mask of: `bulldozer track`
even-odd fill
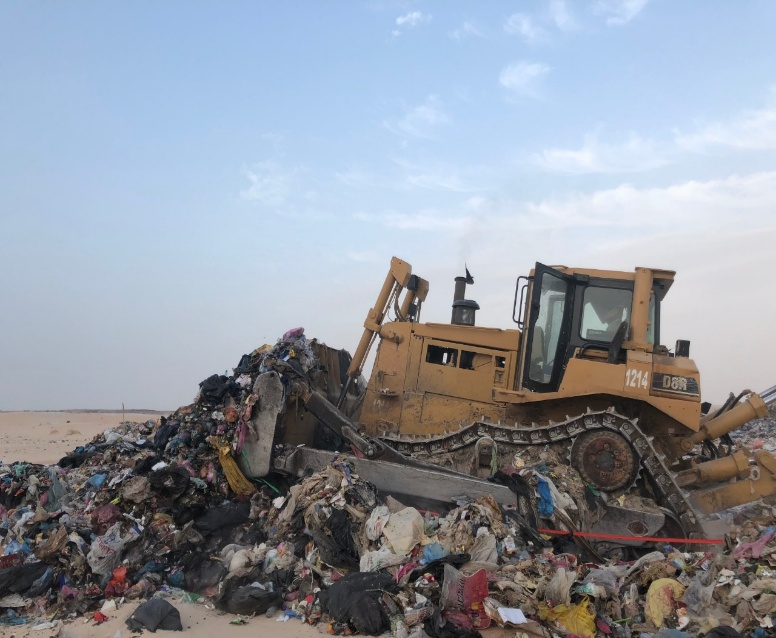
[[[402,454],[414,457],[429,457],[458,450],[475,445],[477,441],[484,437],[492,439],[495,443],[518,447],[549,445],[573,440],[581,434],[606,430],[618,433],[628,442],[637,456],[641,468],[650,482],[658,504],[668,508],[680,523],[689,539],[703,536],[703,529],[689,501],[647,436],[638,426],[637,421],[624,417],[612,409],[601,411],[589,411],[578,416],[544,426],[534,425],[528,427],[517,424],[512,426],[484,421],[474,422],[456,432],[438,436],[413,438],[399,437],[384,434],[380,439]]]

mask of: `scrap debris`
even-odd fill
[[[332,635],[392,633],[396,637],[469,638],[493,626],[510,627],[520,636],[707,637],[776,636],[776,509],[761,502],[729,513],[724,551],[702,553],[697,547],[658,543],[647,552],[604,559],[582,538],[541,535],[535,530],[577,517],[587,488],[567,465],[545,451],[519,457],[504,480],[516,483],[516,494],[532,495],[528,507],[504,510],[491,497],[461,498],[444,512],[421,511],[390,497],[384,498],[335,452],[328,467],[292,484],[279,476],[249,481],[238,466],[249,419],[263,398],[255,393],[260,374],[273,370],[282,380],[285,409],[293,409],[295,398],[322,366],[302,329],[294,329],[277,342],[243,357],[231,376],[213,375],[202,382],[195,402],[156,422],[127,423],[104,432],[49,467],[19,462],[0,465],[0,625],[48,625],[87,615],[100,622],[116,610],[117,601],[144,599],[127,622],[133,627],[180,629],[180,614],[166,599],[188,602],[204,599],[236,617],[231,624],[245,624],[253,614],[320,625]],[[756,424],[753,436],[767,438],[773,433],[774,421]]]

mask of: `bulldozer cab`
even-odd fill
[[[522,322],[525,333],[518,387],[535,392],[558,392],[566,367],[571,357],[603,359],[613,364],[620,363],[625,350],[637,345],[629,341],[635,312],[638,325],[645,327],[643,342],[636,348],[651,352],[658,336],[658,314],[659,298],[654,287],[661,284],[650,276],[649,289],[640,291],[640,298],[634,303],[634,276],[623,277],[624,273],[599,271],[571,272],[565,268],[553,268],[537,262],[532,276],[527,279],[528,294],[523,293],[521,298],[526,299]]]

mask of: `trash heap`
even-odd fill
[[[737,445],[742,445],[753,451],[763,449],[772,453],[776,452],[776,405],[771,405],[767,416],[763,418],[753,420],[731,433],[731,436]]]
[[[299,392],[310,388],[323,365],[301,329],[294,329],[276,343],[244,356],[231,375],[214,375],[203,381],[195,402],[154,423],[127,423],[105,432],[51,466],[14,463],[0,467],[0,624],[44,623],[84,616],[102,619],[126,599],[149,599],[130,619],[133,628],[180,625],[176,610],[158,599],[196,600],[206,598],[221,610],[244,617],[261,614],[320,625],[333,635],[391,633],[399,637],[470,638],[493,626],[511,626],[520,636],[696,636],[776,636],[776,511],[761,503],[729,513],[730,530],[721,553],[695,552],[682,547],[661,546],[635,560],[601,560],[584,541],[538,534],[538,518],[573,509],[581,484],[564,463],[545,454],[522,457],[510,476],[519,507],[503,511],[490,496],[473,500],[463,497],[444,512],[422,511],[378,494],[374,486],[359,477],[345,459],[333,452],[331,465],[292,484],[278,475],[249,481],[237,464],[251,414],[262,406],[256,379],[269,370],[281,376],[287,410]]]

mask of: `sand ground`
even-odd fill
[[[52,465],[77,446],[86,443],[99,433],[123,421],[121,412],[69,412],[0,412],[0,459],[4,462],[23,461]],[[326,631],[324,623],[313,627],[293,618],[281,623],[263,616],[249,619],[246,625],[230,625],[236,616],[222,613],[203,604],[181,603],[173,598],[169,600],[180,612],[185,634],[191,638],[253,638],[257,636],[285,638],[310,638]],[[99,625],[89,618],[79,618],[50,629],[34,630],[34,624],[0,628],[0,638],[50,638],[58,635],[62,638],[129,638],[131,633],[125,622],[140,602],[130,601],[109,615],[109,620]],[[493,628],[482,632],[486,638],[513,638],[516,634],[515,630]],[[165,412],[151,413],[125,413],[126,420],[141,422],[151,419],[156,420]],[[157,634],[172,634],[160,630]]]

